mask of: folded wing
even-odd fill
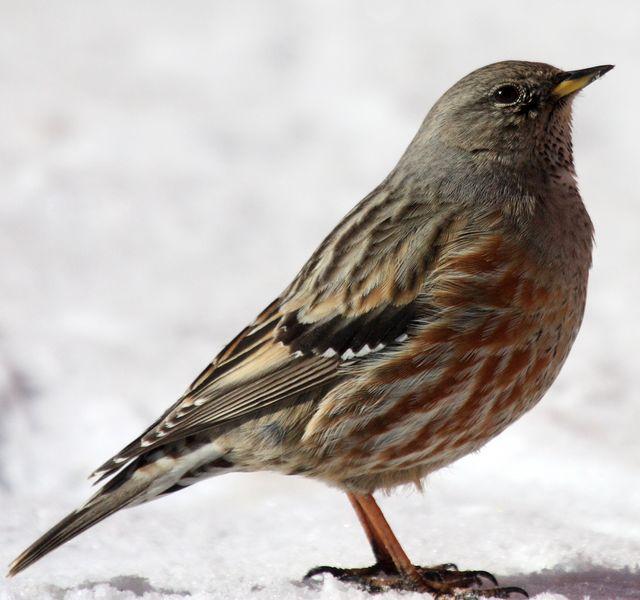
[[[386,192],[374,192],[356,207],[326,239],[285,292],[272,303],[219,354],[195,380],[181,398],[140,436],[93,473],[101,479],[112,475],[137,456],[174,441],[233,422],[239,422],[298,399],[320,389],[328,389],[340,382],[353,366],[406,340],[417,317],[417,300],[452,221],[453,211],[443,211],[433,215],[422,205],[390,198]]]

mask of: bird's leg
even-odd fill
[[[358,496],[348,491],[347,496],[354,509],[369,542],[376,561],[375,567],[385,572],[391,573],[398,572],[392,556],[378,536],[370,521],[368,516],[360,504]]]
[[[348,492],[347,495],[353,507],[372,548],[377,563],[370,567],[347,569],[326,566],[318,567],[309,571],[306,578],[322,573],[329,573],[341,580],[360,584],[370,590],[375,591],[391,588],[407,588],[415,589],[423,584],[422,578],[410,561],[394,535],[384,516],[371,495],[360,495]],[[404,585],[398,585],[402,579]]]
[[[375,500],[371,494],[363,495],[351,494],[350,501],[360,509],[356,510],[365,531],[369,537],[374,554],[381,568],[394,566],[390,574],[400,575],[420,586],[423,580],[416,568],[411,562],[400,544]]]
[[[376,562],[372,567],[346,569],[326,566],[314,568],[307,574],[306,579],[322,573],[328,573],[343,581],[357,584],[373,592],[389,589],[396,589],[429,592],[437,596],[449,596],[462,598],[485,597],[508,597],[512,592],[527,595],[523,589],[514,587],[480,589],[474,586],[482,586],[484,578],[497,586],[497,581],[493,575],[484,571],[459,571],[454,564],[446,564],[430,567],[422,567],[413,565],[404,551],[371,493],[364,495],[348,493],[348,497],[357,515],[371,546]]]

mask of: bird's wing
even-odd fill
[[[435,215],[419,204],[395,201],[385,193],[373,193],[352,211],[325,240],[284,293],[258,316],[255,321],[232,340],[195,380],[181,398],[140,436],[96,471],[94,475],[110,476],[134,457],[175,440],[285,404],[320,388],[325,389],[343,378],[350,365],[405,339],[416,316],[416,300],[452,220],[453,211],[442,211]]]

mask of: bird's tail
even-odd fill
[[[215,465],[220,453],[213,447],[210,452],[201,450],[182,457],[169,456],[157,450],[150,455],[140,456],[127,466],[108,482],[84,505],[67,516],[38,539],[15,559],[9,567],[8,576],[14,576],[59,546],[121,509],[127,507],[142,503],[195,482],[190,476],[194,468],[200,473],[203,469],[202,465],[211,464]],[[209,476],[220,470],[215,468],[204,475]]]
[[[132,477],[116,486],[115,479],[109,482],[82,507],[72,512],[44,534],[16,558],[10,566],[8,575],[12,576],[26,568],[59,546],[120,509],[127,505],[148,487],[148,483],[141,478]],[[124,472],[115,478],[121,479]]]

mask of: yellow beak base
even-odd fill
[[[571,79],[563,81],[558,84],[553,88],[552,93],[555,97],[561,98],[580,90],[591,82],[592,78],[589,76],[584,76],[577,79]]]

